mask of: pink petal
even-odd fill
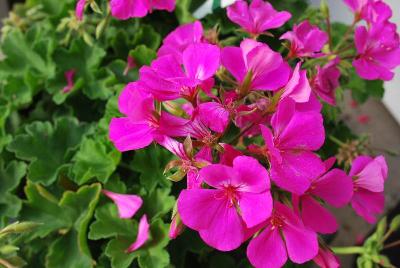
[[[86,4],[86,0],[78,0],[76,4],[75,13],[76,16],[78,20],[82,20],[83,19],[83,15]]]
[[[141,83],[137,82],[130,82],[122,91],[118,99],[118,107],[121,113],[125,114],[131,118],[131,120],[138,121],[147,119],[152,113],[155,110],[154,105],[154,98],[150,94],[146,92],[146,88]]]
[[[113,200],[117,207],[119,215],[120,218],[124,218],[127,219],[132,218],[141,206],[143,202],[140,196],[134,195],[121,194],[110,192],[112,191],[103,190],[102,192],[108,197]]]
[[[316,232],[324,234],[330,234],[336,232],[339,226],[334,216],[325,208],[315,200],[311,197],[306,195],[301,198],[301,205],[302,209],[301,213],[304,224],[309,227]]]
[[[229,111],[225,110],[227,109],[219,103],[215,102],[204,102],[206,103],[201,103],[198,108],[199,108],[199,114],[200,118],[203,122],[205,124],[212,130],[216,132],[221,133],[224,131],[228,124],[229,123],[230,115]]]
[[[148,8],[146,2],[142,0],[111,0],[110,3],[111,12],[112,16],[119,19],[124,20],[135,17],[142,17],[146,16],[148,12]]]
[[[336,160],[336,157],[333,156],[329,158],[324,161],[325,167],[326,167],[326,171],[328,171],[333,167],[336,162],[337,158]]]
[[[353,177],[360,173],[365,167],[367,164],[373,161],[373,158],[369,156],[363,155],[362,155],[355,158],[352,163],[350,173],[349,171],[349,176]]]
[[[240,195],[239,204],[241,215],[243,219],[246,224],[247,228],[253,227],[263,222],[270,217],[272,210],[272,199],[271,195],[269,191],[266,191],[262,193],[254,193],[242,192]]]
[[[340,263],[338,257],[336,257],[332,251],[328,249],[325,249],[320,247],[318,254],[313,260],[319,267],[324,268],[338,268],[340,267]]]
[[[372,161],[366,165],[361,172],[357,174],[357,178],[355,182],[357,186],[373,192],[382,192],[384,189],[384,179],[382,175],[382,171],[380,163],[376,161]]]
[[[151,6],[152,8],[160,10],[168,10],[166,11],[172,12],[175,8],[176,0],[152,0],[151,2],[150,0]]]
[[[377,213],[378,215],[384,211],[385,199],[384,192],[378,193],[373,192],[360,188],[354,193],[351,204],[353,208],[358,215],[362,217],[368,222],[372,224],[376,222]]]
[[[269,175],[266,169],[254,158],[246,156],[237,156],[233,161],[233,168],[240,176],[240,191],[256,193],[260,193],[270,189],[270,180]]]
[[[209,44],[203,43],[196,43],[188,46],[183,53],[183,64],[189,78],[202,80],[203,81],[213,76],[218,69],[220,65],[220,50],[217,46]]]
[[[247,251],[247,256],[252,265],[258,268],[277,268],[282,267],[286,263],[287,259],[287,255],[285,245],[280,234],[278,229],[272,229],[268,225],[259,235],[251,240],[248,246]]]
[[[304,70],[300,70],[301,65],[302,64],[298,63],[295,68],[289,81],[285,87],[285,90],[281,97],[281,98],[288,97],[292,98],[295,102],[300,103],[305,103],[309,101],[310,96],[311,92],[311,88],[309,82],[307,78],[307,72]]]
[[[145,215],[143,215],[140,220],[139,225],[137,238],[135,242],[131,245],[129,247],[126,251],[128,253],[130,253],[138,249],[143,245],[145,244],[149,237],[149,234],[150,226],[147,220],[147,216]]]
[[[162,111],[161,114],[158,125],[157,134],[162,135],[166,135],[176,137],[186,137],[188,134],[186,130],[186,127],[189,122],[189,120],[169,114],[168,112]]]
[[[304,103],[297,103],[296,106],[296,110],[300,112],[311,112],[309,111],[320,113],[322,109],[322,105],[321,103],[313,92],[311,92],[310,97],[308,102]]]
[[[237,81],[242,82],[243,82],[247,72],[246,67],[246,66],[241,49],[237,47],[226,47],[222,49],[221,54],[221,61],[223,66],[234,76]]]
[[[271,159],[268,159],[272,162],[273,161],[279,164],[282,162],[282,158],[280,154],[279,149],[275,148],[275,146],[273,142],[273,136],[271,132],[268,128],[263,125],[259,125],[261,130],[262,134],[266,147],[268,151],[268,157]]]
[[[273,128],[275,136],[279,136],[285,129],[294,115],[295,113],[296,104],[295,104],[294,100],[286,98],[287,99],[284,99],[279,102],[277,110],[273,116],[271,122],[271,124]]]
[[[200,177],[209,185],[215,188],[221,188],[228,185],[241,185],[241,178],[239,172],[231,167],[219,164],[214,164],[205,167],[200,170]]]
[[[220,164],[231,166],[233,165],[233,160],[238,156],[244,155],[243,154],[243,153],[232,146],[228,144],[222,143],[220,144],[224,149],[223,153],[220,154]]]
[[[388,175],[388,167],[384,156],[380,155],[381,156],[378,156],[373,160],[380,164],[383,178],[384,178],[385,181]]]
[[[249,6],[250,14],[253,19],[254,23],[253,27],[256,32],[252,32],[255,34],[263,32],[267,30],[281,27],[283,24],[291,18],[291,14],[285,11],[279,12],[276,11],[269,2],[258,0],[253,0]]]
[[[248,5],[245,1],[239,0],[234,3],[227,8],[227,15],[229,19],[237,24],[238,24],[243,28],[250,32],[254,31],[253,30],[253,26],[252,19],[249,13]]]

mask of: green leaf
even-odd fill
[[[161,41],[161,36],[152,26],[144,24],[142,24],[138,30],[137,34],[136,32],[135,34],[133,42],[133,46],[136,46],[143,45],[148,48],[153,50],[157,50],[159,48]]]
[[[46,185],[53,183],[57,178],[59,172],[68,162],[70,158],[67,153],[78,145],[87,129],[87,125],[79,123],[75,118],[69,117],[61,117],[56,120],[54,126],[48,122],[35,122],[25,127],[26,134],[17,135],[9,145],[7,150],[14,152],[18,158],[31,162],[28,169],[28,178],[34,182],[40,182]]]
[[[82,142],[79,150],[73,160],[75,162],[72,169],[74,176],[74,181],[80,185],[85,183],[94,177],[105,184],[111,175],[115,170],[120,160],[121,155],[106,138],[98,137],[96,141],[92,138],[87,138]]]
[[[136,222],[128,219],[123,219],[119,218],[118,211],[115,205],[111,203],[109,203],[96,209],[95,215],[96,221],[91,224],[90,229],[89,235],[89,239],[96,240],[120,236],[130,237],[135,231],[138,227]]]
[[[170,190],[171,189],[165,188],[157,188],[149,194],[143,197],[143,204],[144,210],[149,217],[150,219],[161,217],[170,212],[173,207],[175,203],[175,197],[170,195],[169,196]]]
[[[400,227],[400,215],[398,215],[394,217],[391,221],[390,225],[389,230],[393,232],[398,230]]]
[[[30,88],[26,85],[25,81],[18,77],[13,76],[9,76],[6,80],[6,83],[2,91],[2,94],[14,108],[19,108],[24,106],[28,104],[32,101],[32,93]]]
[[[191,3],[193,1],[189,0],[177,0],[176,3],[175,13],[178,20],[180,24],[183,24],[193,22],[195,19],[192,15],[189,9],[190,9]]]
[[[128,268],[135,258],[137,258],[137,254],[132,253],[130,254],[125,253],[125,250],[131,245],[134,240],[134,238],[128,239],[124,237],[121,237],[110,240],[108,243],[105,250],[105,254],[111,259],[111,264],[113,268]]]
[[[136,47],[135,48],[135,49],[130,51],[129,55],[135,59],[135,62],[140,66],[138,67],[145,65],[150,65],[153,59],[154,60],[155,59],[157,55],[155,51],[154,50],[149,48],[144,45],[140,45]]]
[[[363,103],[368,100],[369,97],[373,97],[379,99],[383,97],[384,92],[383,81],[379,80],[367,81],[369,80],[364,80],[357,75],[353,70],[351,73],[350,71],[350,80],[346,87],[352,90],[352,95],[353,99],[357,101],[359,103]]]

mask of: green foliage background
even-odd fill
[[[190,13],[204,1],[179,0],[175,13],[155,12],[145,18],[118,21],[106,16],[107,1],[98,2],[103,14],[97,14],[87,8],[84,23],[78,24],[73,14],[75,0],[29,0],[24,4],[16,5],[2,30],[0,52],[0,229],[14,221],[30,221],[40,224],[27,233],[9,237],[0,241],[0,255],[16,266],[62,268],[109,267],[119,268],[130,267],[248,267],[244,248],[231,253],[217,253],[201,242],[197,234],[187,230],[182,236],[171,242],[167,236],[172,209],[178,192],[184,187],[183,183],[174,185],[163,176],[164,165],[171,159],[171,154],[153,145],[146,149],[121,155],[108,140],[108,125],[111,118],[118,116],[117,97],[126,83],[137,79],[139,68],[134,68],[124,75],[127,56],[132,55],[140,66],[149,63],[155,56],[163,37],[181,23],[194,21]],[[139,216],[129,220],[117,218],[116,206],[101,194],[101,188],[116,192],[138,194],[144,198],[144,205],[137,215],[147,214],[151,224],[151,237],[149,242],[138,251],[127,255],[124,251],[135,239]],[[349,73],[344,82],[359,102],[365,101],[370,95],[380,97],[383,92],[381,83],[364,81]],[[227,19],[224,10],[218,9],[202,21],[205,27],[210,28],[218,24],[226,43],[237,43],[242,36]],[[307,17],[318,23],[322,20],[314,9],[309,9],[306,0],[271,1],[280,10],[289,10],[295,16],[291,22]],[[344,140],[353,136],[339,118],[340,110],[324,108],[327,131]],[[66,94],[61,91],[66,84],[64,72],[75,69],[75,85],[72,91]],[[331,154],[337,152],[337,146],[329,141],[320,153]],[[335,25],[335,34],[343,34],[343,25]],[[268,44],[277,46],[272,39],[267,39]]]

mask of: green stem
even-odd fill
[[[361,247],[331,247],[332,251],[337,254],[341,255],[345,255],[360,254],[364,253],[364,249]]]
[[[357,16],[355,16],[355,17],[352,24],[349,26],[347,30],[343,36],[343,37],[339,43],[338,43],[334,49],[334,51],[338,51],[341,46],[346,42],[351,32],[353,32],[353,31],[358,20],[357,21]]]
[[[397,240],[397,241],[390,243],[384,246],[384,249],[392,248],[393,247],[400,246],[400,240]]]
[[[129,165],[123,162],[120,162],[118,165],[123,168],[127,169],[131,171],[135,172],[137,172],[133,169],[134,168]]]
[[[329,139],[335,143],[340,146],[345,146],[345,143],[340,140],[337,138],[331,135],[330,134]]]

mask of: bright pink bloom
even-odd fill
[[[82,20],[83,19],[83,15],[86,4],[86,0],[78,0],[76,4],[75,13],[76,16],[78,20]]]
[[[313,260],[319,267],[324,268],[338,268],[340,267],[340,263],[339,260],[330,249],[320,247],[318,254]]]
[[[316,57],[322,54],[320,52],[324,45],[328,42],[328,34],[321,30],[317,26],[311,25],[308,21],[304,21],[299,24],[293,26],[293,31],[286,32],[279,38],[289,40],[291,44],[289,55],[291,57]]]
[[[141,206],[143,202],[140,196],[135,195],[121,194],[110,192],[112,191],[103,190],[102,192],[108,197],[113,200],[117,207],[120,219],[121,218],[123,218],[128,219],[133,217],[139,209]]]
[[[145,90],[139,82],[134,82],[127,85],[120,95],[118,104],[120,112],[128,117],[116,118],[112,118],[109,129],[109,137],[119,151],[137,150],[145,147],[155,140],[156,137],[161,135],[174,136],[187,136],[184,127],[188,121],[182,118],[176,117],[166,112],[162,111],[160,116],[156,113],[154,105],[154,98],[149,94],[144,92]]]
[[[75,75],[75,71],[76,70],[72,69],[67,71],[64,73],[65,78],[67,82],[67,84],[62,90],[63,93],[68,93],[73,89],[74,85],[74,80],[73,80]]]
[[[164,38],[162,46],[159,49],[157,55],[159,57],[167,55],[173,55],[179,63],[182,63],[182,55],[186,48],[190,45],[196,43],[201,43],[203,40],[203,29],[202,25],[200,21],[196,21],[189,24],[185,24],[178,27]]]
[[[305,103],[309,101],[310,96],[311,92],[311,88],[309,82],[307,78],[307,71],[305,70],[301,70],[301,65],[302,64],[298,63],[295,68],[293,72],[289,81],[285,87],[282,95],[281,98],[289,97],[295,101],[297,103]]]
[[[149,236],[150,225],[149,224],[146,215],[143,215],[140,220],[139,223],[139,225],[137,237],[135,242],[131,245],[129,247],[126,251],[128,253],[130,253],[138,249],[148,240]]]
[[[322,109],[322,105],[320,101],[318,99],[314,92],[311,92],[310,97],[308,102],[304,103],[296,103],[296,110],[300,112],[311,112],[311,111],[315,112],[320,113]]]
[[[231,166],[233,165],[233,162],[236,157],[244,155],[243,154],[243,153],[232,146],[228,144],[224,144],[223,143],[219,144],[223,147],[224,151],[221,153],[220,154],[220,164]]]
[[[227,8],[227,14],[230,20],[241,26],[247,32],[254,35],[258,35],[266,31],[266,30],[278,28],[280,27],[291,18],[291,14],[286,11],[279,12],[275,10],[269,2],[265,2],[261,0],[252,0],[249,6],[246,2],[247,1],[239,0],[232,5]]]
[[[111,15],[119,19],[124,20],[131,18],[139,17],[143,17],[145,16],[154,9],[172,11],[175,9],[175,0],[150,0],[152,1],[146,0],[111,0],[110,3],[111,11]]]
[[[384,183],[387,177],[388,168],[385,160],[383,156],[379,156],[375,158],[372,158],[368,156],[359,156],[353,161],[350,173],[348,174],[354,179],[354,195],[351,203],[353,208],[357,214],[364,218],[368,222],[373,224],[376,220],[376,215],[382,213],[384,209]]]
[[[286,206],[278,202],[274,202],[274,210],[271,217],[266,222],[265,229],[257,236],[250,241],[247,250],[247,255],[252,265],[258,268],[278,268],[283,266],[286,262],[288,257],[292,262],[300,264],[304,263],[314,258],[318,253],[318,242],[316,233],[304,226],[299,217],[290,209]]]
[[[249,130],[244,133],[244,136],[251,137],[259,135],[261,133],[258,125],[267,123],[270,119],[272,117],[268,115],[266,116],[264,112],[267,108],[270,102],[264,99],[261,99],[254,103],[247,105],[241,105],[237,108],[236,112],[237,112],[235,119],[235,125],[242,129],[251,126]]]
[[[235,78],[239,84],[239,88],[245,91],[256,90],[276,90],[287,84],[290,73],[290,66],[285,62],[280,54],[272,50],[265,44],[250,39],[246,39],[240,43],[240,47],[226,47],[222,50],[221,57],[222,64]]]
[[[295,203],[300,207],[300,214],[304,224],[317,232],[325,234],[333,233],[337,231],[338,225],[336,220],[332,213],[322,206],[316,198],[320,199],[335,207],[340,207],[345,205],[350,202],[353,194],[353,183],[351,178],[343,171],[339,169],[333,169],[328,172],[325,172],[311,181],[311,185],[308,191],[303,195],[299,197],[294,196]],[[326,171],[330,170],[331,163],[328,162]]]
[[[331,61],[326,65],[321,68],[320,66],[317,66],[317,72],[316,76],[312,79],[312,87],[315,93],[322,99],[329,104],[335,106],[336,104],[336,90],[339,86],[339,80],[341,73],[337,65],[339,62],[339,58]]]
[[[178,200],[178,210],[184,224],[192,229],[197,230],[204,241],[209,245],[219,250],[224,251],[232,250],[240,246],[242,242],[248,238],[248,229],[257,225],[264,221],[271,215],[272,207],[272,200],[270,192],[270,184],[267,170],[253,158],[245,156],[239,156],[233,160],[233,167],[217,164],[210,165],[200,170],[200,175],[206,183],[216,189],[199,189],[183,190],[180,194]]]
[[[391,70],[400,65],[400,43],[396,25],[388,22],[384,23],[378,23],[374,24],[368,29],[364,26],[357,27],[355,33],[355,43],[358,54],[357,59],[353,61],[353,65],[355,68],[358,75],[363,78],[369,80],[381,79],[386,81],[393,80],[394,74]]]
[[[180,64],[173,55],[169,55],[163,56],[153,61],[150,67],[144,65],[140,70],[140,79],[147,87],[149,92],[153,94],[155,98],[162,101],[178,99],[182,97],[194,102],[200,86],[203,90],[207,91],[212,87],[213,81],[213,77],[220,65],[220,49],[214,45],[203,43],[197,43],[188,46],[183,53],[183,70]]]
[[[320,113],[314,112],[297,112],[295,109],[295,104],[293,100],[289,98],[284,98],[280,103],[276,112],[272,118],[271,123],[273,131],[263,125],[260,126],[265,143],[265,154],[269,159],[271,166],[270,174],[273,181],[280,187],[291,192],[298,194],[302,194],[310,187],[311,183],[310,178],[317,178],[325,169],[324,164],[317,155],[312,152],[319,149],[323,145],[325,137],[323,123],[323,119]]]
[[[369,23],[379,23],[384,22],[391,18],[392,16],[392,11],[389,5],[380,0],[370,0],[368,4],[363,8],[361,13],[361,17]]]

